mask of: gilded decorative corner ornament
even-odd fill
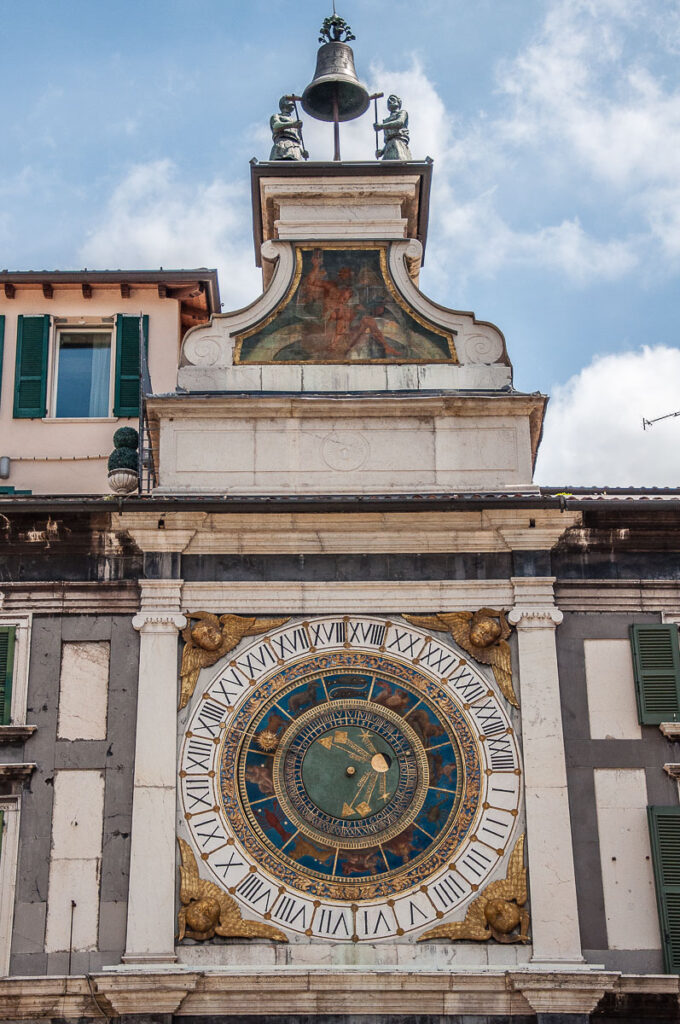
[[[511,633],[511,628],[508,624],[504,612],[488,608],[483,608],[475,612],[442,613],[424,616],[403,614],[403,618],[413,625],[433,631],[448,632],[459,646],[479,662],[492,666],[496,681],[504,696],[513,707],[519,708],[519,703],[512,684],[512,673],[510,648],[507,640]]]
[[[184,709],[194,693],[200,670],[213,665],[226,654],[235,648],[244,637],[257,635],[283,625],[288,621],[288,617],[262,619],[254,616],[246,617],[230,614],[219,616],[206,612],[185,613],[188,623],[182,633],[185,644],[182,656],[181,673],[181,686],[178,710]],[[195,620],[193,626],[191,620]]]
[[[178,915],[178,942],[185,937],[200,941],[212,939],[216,935],[225,937],[268,938],[274,941],[287,942],[287,938],[283,932],[270,925],[243,918],[235,900],[214,883],[200,878],[195,857],[187,842],[178,837],[182,861],[180,869],[180,900],[182,905]]]
[[[506,878],[490,883],[470,905],[463,921],[439,925],[420,936],[419,943],[442,937],[452,941],[463,940],[486,941],[493,939],[501,943],[515,943],[531,941],[528,933],[530,917],[525,907],[527,899],[527,882],[524,864],[524,834],[518,840],[509,859]]]

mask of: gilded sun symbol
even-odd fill
[[[266,729],[256,734],[256,740],[261,749],[268,752],[274,750],[278,745],[278,739],[275,733]]]

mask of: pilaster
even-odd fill
[[[141,607],[131,624],[140,632],[140,645],[131,852],[126,951],[123,960],[127,963],[174,963],[175,906],[176,718],[177,686],[177,634],[187,621],[180,611],[182,580],[142,580],[141,585]]]
[[[516,603],[507,616],[517,628],[522,712],[527,830],[527,845],[532,914],[533,964],[583,964],[580,941],[570,818],[555,636],[555,628],[564,618],[554,602],[554,577],[511,579]]]

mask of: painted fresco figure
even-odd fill
[[[378,151],[377,155],[384,160],[396,160],[407,161],[412,159],[409,147],[410,135],[408,127],[408,113],[402,109],[402,100],[392,93],[387,100],[389,114],[382,123],[377,122],[373,125],[375,131],[384,131],[384,149]]]
[[[273,161],[278,160],[306,160],[309,155],[303,146],[301,130],[302,122],[296,118],[294,113],[295,105],[288,97],[282,96],[279,102],[279,113],[271,116],[270,121],[273,143],[269,159]]]

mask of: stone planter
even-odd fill
[[[137,471],[122,467],[109,471],[108,476],[109,487],[115,494],[129,494],[137,489],[139,481]]]

